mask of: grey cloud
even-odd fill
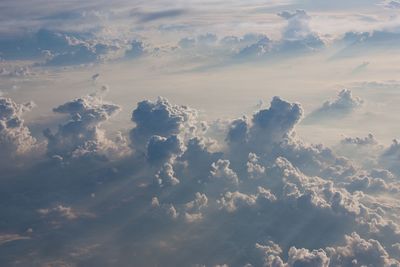
[[[378,143],[378,142],[372,134],[367,134],[369,135],[364,138],[354,137],[356,138],[347,137],[342,140],[341,139],[341,144],[348,145],[364,146],[365,145],[377,145]]]
[[[353,233],[350,235],[345,237],[346,244],[342,247],[330,248],[326,248],[327,252],[331,259],[331,266],[340,265],[345,265],[343,266],[354,264],[357,266],[369,265],[386,267],[387,266],[400,266],[400,262],[390,257],[384,248],[379,241],[371,239],[367,240],[362,239],[357,233]]]
[[[147,158],[149,162],[154,164],[162,162],[166,162],[170,160],[174,155],[177,155],[182,152],[183,148],[182,149],[182,144],[180,140],[176,135],[172,135],[167,138],[155,135],[153,135],[150,139],[147,146]]]
[[[229,168],[230,163],[229,160],[224,160],[220,159],[216,162],[212,163],[210,172],[211,180],[225,180],[229,183],[237,186],[239,182],[237,175],[233,170]]]
[[[185,106],[179,106],[170,104],[168,100],[164,98],[160,98],[154,102],[146,100],[138,103],[137,107],[132,114],[132,120],[136,125],[130,134],[131,140],[135,148],[143,148],[154,134],[155,135],[168,138],[172,135],[177,135],[183,130],[184,126],[188,126],[188,131],[193,130],[193,121],[197,115],[195,110],[193,110]]]
[[[318,267],[339,266],[378,266],[382,267],[399,266],[400,263],[395,259],[390,257],[382,245],[377,241],[372,239],[368,240],[362,239],[357,233],[353,233],[350,235],[345,235],[345,246],[332,247],[328,247],[325,249],[314,250],[291,248],[288,253],[288,259],[286,264],[279,256],[280,251],[276,249],[274,250],[271,246],[267,246],[265,261],[265,266],[274,267],[314,266]]]
[[[398,221],[393,215],[396,211],[396,177],[384,169],[356,169],[349,160],[338,156],[330,149],[321,145],[307,145],[296,136],[295,131],[303,112],[301,105],[274,97],[269,108],[258,111],[252,117],[230,121],[225,145],[204,137],[204,132],[195,130],[199,124],[195,112],[188,107],[175,105],[164,99],[140,102],[131,115],[135,125],[130,134],[132,142],[131,146],[137,153],[110,161],[71,160],[68,164],[54,164],[51,160],[30,170],[13,183],[0,182],[4,192],[0,197],[14,208],[0,207],[0,211],[11,219],[4,223],[12,232],[23,236],[20,229],[33,228],[33,234],[20,245],[15,243],[16,252],[9,246],[0,254],[6,256],[4,262],[12,262],[23,255],[22,264],[34,259],[40,264],[65,258],[68,264],[96,266],[107,265],[139,265],[188,266],[197,264],[209,266],[225,263],[231,266],[346,266],[357,259],[356,267],[372,262],[375,266],[396,266],[396,246],[400,237]],[[120,110],[118,106],[104,101],[100,95],[96,94],[72,100],[54,109],[69,117],[69,121],[61,125],[57,133],[50,135],[58,141],[49,141],[49,154],[76,155],[75,150],[88,151],[89,155],[109,155],[100,145],[105,143],[101,124]],[[350,138],[343,142],[357,146],[375,145],[374,137]],[[24,248],[35,248],[36,254],[27,256]],[[25,185],[32,173],[36,174],[34,184]],[[23,198],[10,197],[16,192],[25,192]],[[385,199],[378,198],[376,192],[385,192]],[[129,147],[125,144],[116,150],[120,152]],[[83,253],[87,247],[94,247],[90,252]],[[25,191],[26,185],[33,189]]]
[[[305,120],[306,123],[311,123],[322,120],[327,120],[333,118],[341,118],[351,113],[362,105],[364,101],[360,98],[353,95],[351,91],[347,89],[342,89],[344,90],[340,91],[336,99],[331,101],[325,101],[321,107],[315,110],[308,115]]]
[[[7,60],[35,60],[35,66],[72,66],[77,65],[99,63],[120,58],[124,56],[129,59],[135,58],[145,54],[145,49],[143,43],[138,40],[134,40],[130,43],[123,39],[98,38],[92,33],[67,32],[45,29],[39,29],[38,31],[25,33],[21,36],[11,36],[0,39],[0,57]]]
[[[398,1],[393,0],[391,1],[386,1],[384,5],[386,8],[393,9],[399,9],[400,7],[400,2]]]
[[[285,11],[278,13],[278,17],[279,16],[287,20],[287,24],[282,33],[283,37],[275,49],[280,52],[287,52],[291,53],[301,51],[313,51],[318,50],[324,47],[325,45],[323,41],[317,34],[313,32],[310,26],[310,22],[311,18],[305,10],[296,10],[295,12]]]
[[[361,55],[369,54],[373,51],[380,51],[383,49],[397,50],[398,44],[400,40],[400,35],[397,31],[389,29],[378,29],[368,32],[349,32],[345,33],[343,37],[335,41],[335,45],[340,48],[338,52],[331,58],[338,59],[348,57],[353,57]]]
[[[178,46],[181,48],[186,50],[189,49],[205,49],[209,48],[213,49],[217,49],[216,44],[217,46],[218,36],[212,33],[207,33],[205,34],[201,34],[194,37],[185,37],[180,40],[179,39]]]
[[[311,18],[306,12],[305,10],[296,10],[295,12],[285,11],[278,13],[278,16],[282,17],[288,21],[288,23],[286,27],[283,32],[283,34],[284,38],[290,40],[295,39],[293,40],[301,39],[305,36],[309,35],[311,32],[309,24],[309,21]]]
[[[394,139],[391,145],[383,151],[384,152],[380,155],[379,160],[380,164],[389,170],[398,175],[400,174],[400,170],[398,166],[398,165],[400,158],[400,144],[398,140]]]
[[[227,134],[227,139],[233,154],[236,150],[243,151],[254,152],[258,154],[262,154],[270,152],[274,144],[281,142],[286,137],[291,135],[294,127],[301,119],[303,111],[300,105],[287,102],[275,96],[272,101],[269,109],[260,110],[253,115],[251,122],[246,118],[233,121]],[[246,157],[246,158],[242,160],[247,160],[247,154],[239,153]]]
[[[172,186],[176,185],[180,183],[179,179],[176,177],[172,165],[168,163],[167,163],[165,164],[164,164],[159,172],[155,175],[156,183],[160,186]]]
[[[181,9],[171,9],[167,10],[164,10],[152,12],[142,12],[132,11],[131,15],[140,17],[139,18],[139,22],[144,23],[162,19],[178,17],[187,13],[187,10]]]
[[[349,158],[353,159],[353,161],[363,166],[364,168],[369,169],[373,168],[377,166],[379,157],[382,153],[385,147],[376,139],[374,135],[368,134],[365,138],[356,137],[354,138],[350,137],[346,137],[341,140],[340,143],[333,148],[335,152],[339,155]]]

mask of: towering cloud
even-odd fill
[[[18,163],[20,160],[29,158],[33,152],[39,153],[39,146],[35,138],[31,134],[27,126],[24,126],[23,113],[30,111],[34,105],[32,101],[24,104],[18,104],[9,98],[0,97],[0,148],[1,146],[0,155],[0,168],[5,167],[14,167],[10,162]]]
[[[160,98],[154,102],[146,100],[138,103],[137,107],[132,114],[132,121],[136,124],[135,128],[131,131],[130,136],[134,147],[138,149],[143,149],[147,144],[152,136],[156,135],[167,138],[173,135],[184,134],[189,134],[195,130],[194,121],[197,115],[195,110],[193,110],[185,106],[179,106],[170,104],[168,100],[164,98]]]
[[[278,17],[279,16],[287,20],[287,24],[282,33],[282,38],[279,44],[275,49],[280,52],[292,53],[300,51],[312,51],[317,50],[323,48],[325,44],[321,38],[316,33],[311,30],[310,23],[311,18],[305,10],[296,10],[295,12],[285,11],[278,13]]]
[[[70,101],[53,109],[54,112],[68,115],[69,119],[66,123],[59,125],[57,132],[53,134],[50,129],[45,130],[44,134],[48,141],[47,149],[49,156],[60,156],[63,158],[75,158],[84,156],[107,157],[111,157],[126,153],[124,138],[116,138],[117,143],[107,138],[104,130],[99,127],[106,121],[120,110],[119,106],[103,101],[102,93],[107,89],[103,87],[101,91]]]
[[[132,114],[132,121],[136,124],[129,134],[136,154],[125,158],[130,148],[122,135],[115,142],[106,137],[102,124],[119,111],[119,106],[104,101],[102,91],[67,102],[53,110],[58,113],[66,114],[70,120],[60,125],[57,132],[46,131],[48,154],[54,158],[68,160],[68,164],[46,165],[45,175],[36,178],[47,185],[25,196],[38,199],[37,203],[28,204],[23,201],[13,204],[24,210],[35,210],[22,218],[15,218],[17,224],[35,225],[35,234],[31,238],[41,237],[39,251],[44,250],[53,237],[46,237],[48,231],[76,236],[90,226],[103,229],[118,228],[121,234],[111,234],[111,240],[105,239],[88,254],[71,258],[70,263],[78,263],[89,258],[91,262],[103,261],[111,264],[110,244],[125,250],[114,263],[145,265],[149,264],[180,265],[204,264],[212,266],[223,263],[235,266],[346,266],[350,265],[399,266],[396,254],[400,232],[399,220],[393,215],[399,207],[390,204],[400,191],[400,184],[392,173],[384,169],[355,167],[348,159],[339,157],[331,150],[321,145],[306,145],[294,133],[304,111],[299,104],[286,101],[278,97],[273,98],[269,108],[257,111],[251,118],[243,117],[220,126],[227,129],[225,144],[214,145],[217,141],[206,138],[195,111],[185,106],[177,106],[162,98],[154,102],[146,100],[139,103]],[[30,105],[18,105],[8,99],[3,99],[2,122],[8,131],[15,124],[20,133],[25,126],[14,122]],[[345,138],[341,145],[369,148],[378,145],[377,139],[370,135],[365,138]],[[45,182],[53,176],[74,174],[65,181]],[[23,186],[17,182],[6,186],[14,191],[23,190]],[[115,159],[111,161],[86,161],[81,166],[80,161],[70,159]],[[55,195],[49,198],[36,196],[49,189]],[[99,240],[96,231],[85,233],[90,240]],[[14,216],[10,210],[0,206],[0,211],[9,216]],[[151,260],[144,256],[149,248],[153,251]],[[396,154],[396,147],[386,150],[387,155]],[[91,172],[74,167],[90,165]],[[168,240],[168,246],[175,249],[167,249],[162,240]],[[131,250],[136,251],[137,257],[131,258]],[[376,167],[383,167],[383,163],[377,160]],[[59,248],[62,256],[69,251]],[[380,193],[386,194],[384,200],[379,197]],[[215,251],[222,248],[221,252],[216,255]],[[193,249],[199,255],[193,256]]]
[[[252,152],[260,152],[264,153],[272,148],[272,145],[281,142],[285,137],[289,137],[292,133],[294,127],[302,117],[303,111],[300,105],[287,102],[278,97],[274,97],[272,101],[269,109],[261,110],[253,115],[251,122],[246,118],[233,121],[230,126],[227,136],[227,141],[233,149],[238,146],[245,146],[253,150]]]

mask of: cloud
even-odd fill
[[[146,53],[145,50],[144,43],[138,40],[133,40],[130,45],[130,46],[125,52],[125,57],[129,59],[136,58],[137,58],[144,55]]]
[[[315,110],[308,115],[305,120],[306,123],[310,123],[321,120],[325,120],[334,118],[339,119],[337,118],[342,118],[346,116],[351,113],[362,105],[364,101],[361,98],[353,96],[352,92],[348,89],[344,89],[340,91],[336,99],[331,101],[325,101],[321,107]]]
[[[43,28],[35,32],[30,32],[23,35],[11,36],[4,38],[0,38],[0,57],[7,60],[32,60],[36,63],[35,66],[69,66],[100,63],[125,57],[128,58],[135,58],[145,54],[143,43],[138,40],[128,41],[123,38],[100,38],[92,33],[85,33],[60,31]]]
[[[162,168],[155,176],[157,184],[161,186],[172,186],[176,185],[180,183],[179,179],[175,177],[175,175],[172,164],[166,163]]]
[[[182,143],[176,135],[172,135],[167,138],[155,135],[153,135],[150,139],[147,146],[147,158],[150,163],[168,162],[174,155],[179,155],[182,151]]]
[[[386,267],[391,266],[398,266],[400,263],[395,259],[390,257],[382,245],[377,241],[372,239],[368,240],[363,240],[357,233],[353,233],[350,235],[345,235],[345,246],[340,247],[329,247],[324,250],[322,249],[317,250],[299,249],[291,247],[288,253],[288,259],[286,264],[278,255],[282,252],[272,246],[266,246],[264,250],[267,256],[265,260],[265,266],[275,267],[276,266],[286,267],[297,266],[314,266],[318,267],[339,266],[362,266],[369,265]]]
[[[13,183],[1,183],[5,193],[0,199],[14,208],[0,207],[0,212],[11,219],[5,223],[11,232],[23,236],[19,229],[33,228],[34,232],[23,246],[36,249],[35,259],[40,263],[59,260],[69,254],[68,264],[80,264],[95,265],[100,262],[122,265],[138,265],[161,264],[171,266],[202,264],[208,266],[224,263],[234,266],[295,266],[299,265],[310,266],[366,265],[370,262],[377,266],[397,266],[396,249],[400,235],[396,199],[400,187],[396,177],[377,162],[377,168],[371,169],[353,166],[352,160],[337,156],[328,146],[305,144],[296,134],[296,127],[302,118],[303,110],[300,104],[274,97],[269,107],[255,112],[252,116],[229,121],[218,121],[220,127],[226,130],[226,139],[206,137],[195,110],[185,106],[176,105],[163,98],[140,101],[132,113],[133,129],[129,133],[132,143],[112,141],[106,137],[102,124],[118,112],[119,106],[103,100],[102,91],[66,102],[53,110],[67,116],[67,122],[61,124],[56,133],[48,133],[48,153],[69,164],[54,164],[54,159],[35,166]],[[379,142],[371,135],[364,138],[345,138],[342,144],[357,147],[376,146]],[[12,262],[17,257],[26,256],[25,249],[9,254],[4,262]],[[25,192],[24,198],[15,201],[11,196],[17,192]],[[130,148],[136,150],[134,154],[121,153]],[[91,251],[82,254],[76,253],[92,246]],[[117,250],[119,256],[114,260],[110,260]],[[54,250],[48,251],[49,244],[54,244]],[[99,231],[108,233],[100,236]],[[34,174],[34,179],[26,180]]]
[[[131,15],[140,17],[139,18],[139,22],[144,23],[162,19],[178,17],[183,15],[187,13],[187,11],[183,9],[170,9],[168,10],[164,10],[152,12],[138,12],[132,11]]]
[[[168,100],[164,98],[160,98],[154,102],[146,100],[138,103],[137,107],[132,114],[132,121],[137,125],[131,131],[130,136],[134,147],[138,149],[142,149],[145,147],[152,136],[156,135],[167,138],[171,136],[180,134],[185,127],[185,131],[193,131],[194,129],[193,121],[197,115],[196,111],[185,106],[179,106],[170,104]]]
[[[25,125],[22,117],[24,113],[29,112],[34,106],[33,102],[29,102],[24,104],[17,104],[11,98],[0,97],[0,144],[1,148],[0,157],[0,168],[12,167],[14,165],[8,163],[11,161],[15,162],[15,167],[21,164],[35,153],[40,154],[40,145],[37,141],[31,134],[30,130]]]
[[[382,153],[385,147],[376,139],[374,135],[368,134],[365,138],[357,137],[346,137],[341,140],[340,143],[333,148],[335,152],[339,155],[344,156],[351,159],[355,162],[359,164],[364,168],[369,169],[373,168],[377,166],[379,157]]]
[[[238,36],[232,35],[219,38],[217,35],[208,33],[204,35],[192,36],[184,37],[178,42],[178,46],[185,52],[185,55],[192,54],[196,55],[200,54],[204,57],[215,58],[221,59],[226,64],[233,64],[243,62],[258,60],[266,60],[270,58],[281,59],[286,57],[303,55],[305,53],[313,52],[321,50],[325,47],[325,43],[319,36],[319,35],[311,30],[310,23],[311,17],[303,10],[297,10],[294,12],[284,11],[277,14],[288,22],[282,30],[280,39],[273,39],[264,34],[251,33],[247,33],[242,36]]]
[[[325,44],[319,36],[311,30],[310,24],[311,16],[309,16],[305,10],[296,10],[295,12],[285,11],[278,13],[278,17],[279,16],[287,20],[287,24],[282,33],[282,38],[278,45],[276,49],[280,52],[287,52],[306,51],[310,51],[317,50],[323,48]]]
[[[384,7],[385,6],[386,8],[393,9],[399,9],[400,7],[400,2],[398,1],[393,0],[391,1],[385,1]]]
[[[124,138],[118,138],[114,141],[108,139],[104,130],[100,128],[101,124],[120,111],[120,107],[116,105],[103,101],[103,94],[107,89],[103,87],[101,91],[70,101],[53,109],[54,112],[68,115],[69,119],[66,123],[59,125],[57,132],[53,133],[50,129],[45,129],[44,134],[48,141],[47,152],[50,157],[57,156],[68,159],[71,158],[78,158],[86,156],[105,157],[118,157],[120,152],[123,154],[127,153],[126,143]]]
[[[212,163],[211,168],[210,174],[211,176],[211,180],[225,180],[229,183],[237,186],[239,182],[237,175],[233,170],[229,168],[230,163],[229,160],[224,160],[220,159],[216,162]]]
[[[287,25],[284,29],[283,34],[283,38],[286,39],[291,40],[295,40],[302,39],[312,33],[310,27],[309,22],[311,18],[306,12],[305,10],[296,10],[295,12],[285,11],[278,13],[278,16],[282,17],[288,21]]]
[[[227,134],[227,140],[232,154],[241,153],[237,155],[243,156],[243,161],[247,159],[248,154],[252,152],[257,154],[264,154],[272,151],[274,144],[278,144],[293,133],[294,126],[299,122],[302,117],[303,111],[300,105],[296,103],[290,103],[278,97],[274,97],[271,102],[271,105],[269,109],[260,110],[253,115],[251,122],[247,117],[233,121],[229,127],[229,130]]]
[[[398,175],[400,174],[400,170],[398,166],[398,165],[400,158],[400,144],[398,140],[394,139],[389,147],[385,149],[381,155],[380,154],[379,160],[380,164],[389,170],[397,174]]]
[[[28,236],[21,236],[17,234],[2,234],[4,235],[0,235],[0,245],[2,245],[6,243],[21,240],[25,240],[31,238]]]
[[[397,50],[397,45],[400,40],[400,35],[397,31],[395,26],[393,30],[389,27],[388,27],[383,29],[374,29],[370,31],[362,32],[353,32],[355,31],[346,32],[341,39],[336,40],[336,44],[340,45],[344,47],[335,54],[333,58],[355,57],[357,56],[369,54],[373,51],[375,52],[384,51],[384,49]]]

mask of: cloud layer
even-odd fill
[[[255,112],[251,119],[246,117],[228,122],[225,143],[215,146],[198,126],[197,112],[189,107],[174,105],[164,98],[139,102],[132,114],[133,127],[130,133],[130,146],[122,135],[112,142],[100,125],[120,110],[119,106],[103,101],[103,91],[67,102],[55,108],[54,112],[67,115],[68,121],[60,125],[56,133],[46,131],[48,160],[33,167],[28,167],[14,183],[2,183],[9,192],[20,193],[27,182],[33,190],[11,206],[25,213],[19,217],[3,205],[0,211],[13,221],[3,224],[7,234],[22,236],[4,244],[17,244],[6,248],[4,253],[10,253],[2,263],[7,264],[17,261],[23,265],[31,258],[40,264],[58,263],[84,265],[136,264],[143,265],[163,264],[168,266],[204,264],[209,267],[224,264],[231,266],[361,266],[371,264],[375,266],[399,266],[398,247],[400,232],[397,197],[400,192],[396,169],[385,170],[386,158],[395,153],[395,144],[382,153],[382,161],[376,160],[376,169],[365,168],[350,159],[337,156],[332,150],[321,145],[307,145],[296,136],[296,126],[302,118],[303,110],[300,104],[274,97],[269,107]],[[9,99],[3,99],[4,130],[24,141],[12,146],[9,154],[28,153],[35,141],[24,124],[12,122],[31,106],[17,105]],[[358,149],[377,145],[378,141],[371,135],[366,138],[345,138],[340,145],[353,145]],[[35,183],[46,184],[44,188],[31,185],[27,178],[35,170]],[[54,239],[64,246],[55,245],[53,250],[46,252],[46,248]],[[28,247],[34,256],[26,254],[19,246]],[[12,200],[7,193],[2,199],[8,204]],[[110,233],[105,236],[99,235],[100,229]],[[53,192],[50,196],[43,195],[44,191]],[[151,250],[152,258],[147,256]]]

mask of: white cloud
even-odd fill
[[[51,156],[57,155],[63,158],[78,158],[86,156],[105,157],[113,158],[129,153],[125,139],[117,136],[115,141],[108,139],[104,130],[100,128],[101,124],[108,120],[118,112],[120,111],[120,107],[116,105],[103,101],[103,94],[107,89],[102,87],[102,91],[97,92],[68,102],[53,109],[54,112],[68,115],[69,119],[65,124],[59,125],[57,132],[53,134],[50,129],[45,130],[44,134],[48,141],[47,149],[47,153]]]
[[[24,113],[29,112],[34,106],[33,102],[29,102],[24,104],[18,104],[9,98],[0,97],[0,144],[1,148],[0,155],[0,166],[3,168],[14,166],[9,164],[10,160],[15,162],[15,167],[32,157],[35,152],[37,156],[41,154],[41,146],[33,136],[27,126],[25,126],[24,121],[22,117]]]

